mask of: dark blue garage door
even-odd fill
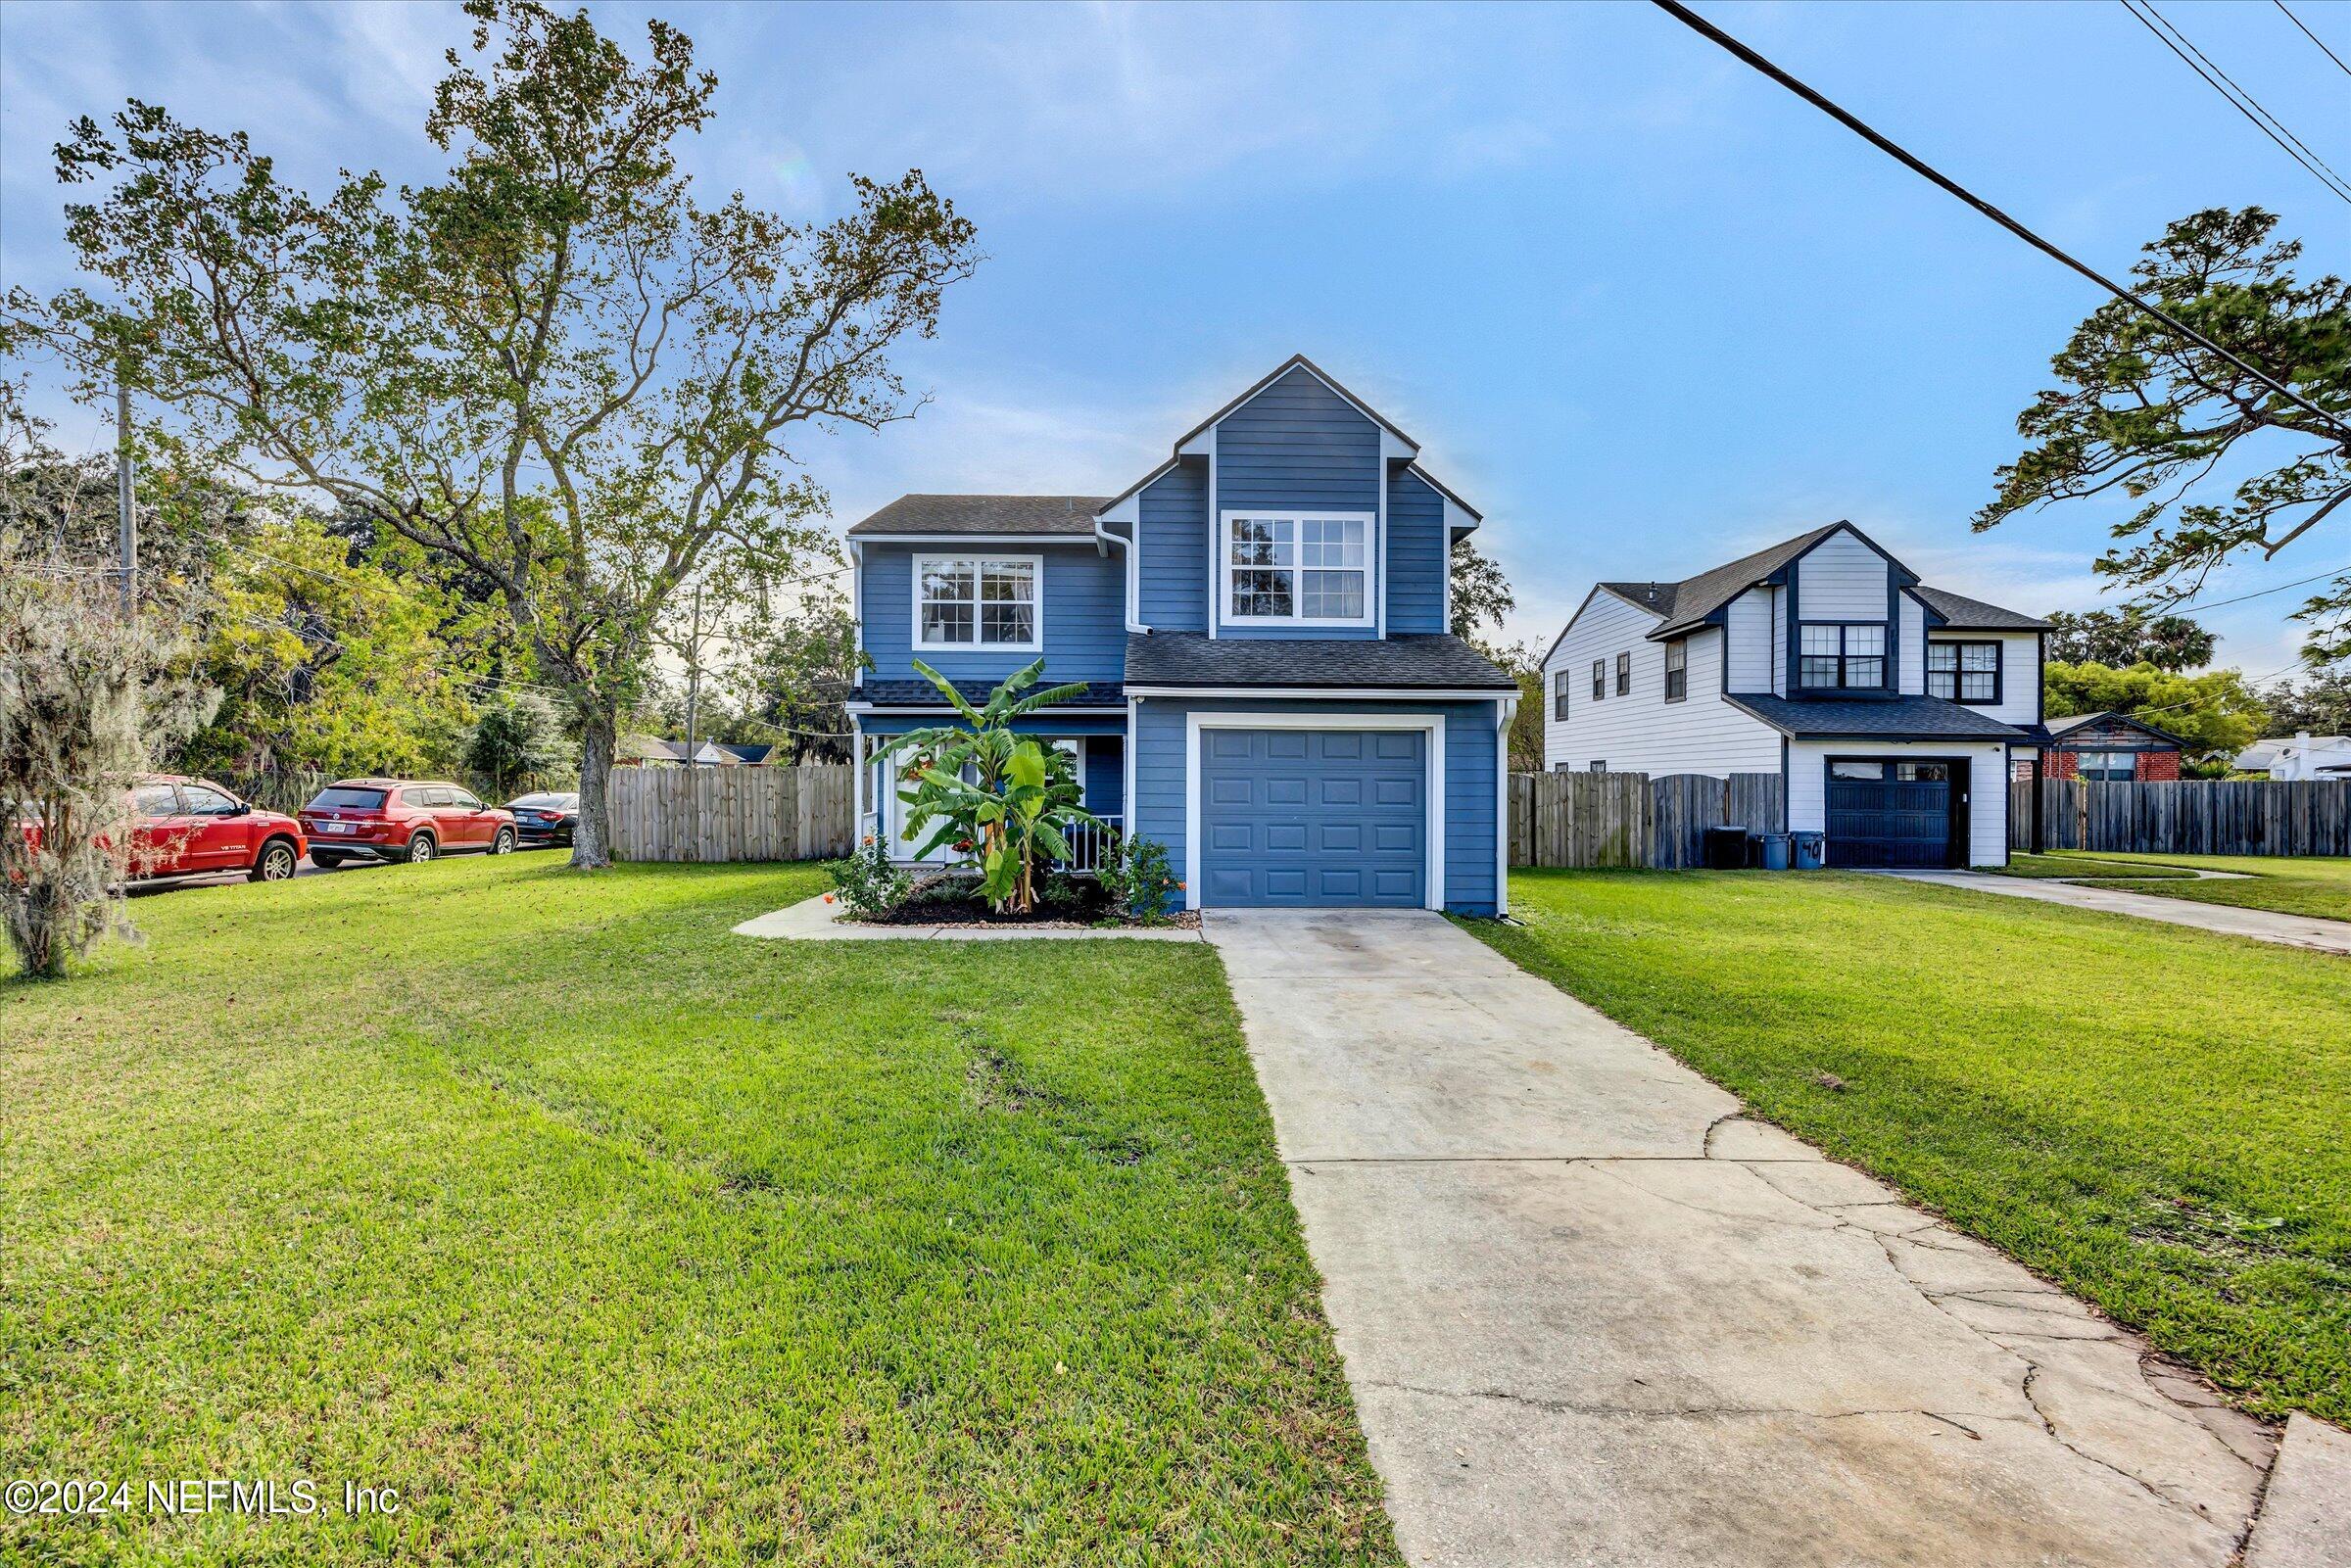
[[[1893,868],[1941,868],[1949,863],[1953,824],[1953,767],[1946,762],[1902,762],[1873,759],[1847,759],[1828,763],[1826,826],[1829,863],[1839,866]]]
[[[1201,830],[1201,904],[1215,906],[1422,905],[1424,901],[1427,805],[1424,735],[1417,731],[1245,731],[1209,728],[1202,731]]]

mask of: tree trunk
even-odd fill
[[[612,863],[608,785],[616,738],[616,716],[608,711],[591,716],[582,726],[583,744],[578,814],[575,819],[573,852],[569,865],[576,869],[607,869]]]

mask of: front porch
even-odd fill
[[[1070,832],[1071,856],[1054,864],[1055,871],[1081,876],[1095,875],[1124,828],[1128,755],[1124,707],[1108,712],[1057,708],[1014,722],[1015,733],[1032,736],[1071,754],[1080,788],[1080,804],[1096,821]],[[965,858],[949,850],[921,856],[921,838],[907,832],[895,759],[884,759],[882,749],[896,736],[958,722],[953,710],[941,708],[852,712],[858,837],[861,844],[869,837],[887,846],[893,862],[909,870],[944,868]]]

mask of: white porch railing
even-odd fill
[[[1097,814],[1096,823],[1080,823],[1064,832],[1072,852],[1068,860],[1056,862],[1056,869],[1074,875],[1097,874],[1121,832],[1123,820],[1122,816]]]
[[[1096,875],[1123,830],[1123,816],[1097,814],[1095,822],[1076,825],[1064,832],[1072,853],[1068,858],[1054,862],[1054,870],[1074,875]],[[868,812],[859,821],[860,843],[868,836],[879,836],[883,831],[880,813]],[[907,865],[915,864],[892,849],[894,858]]]

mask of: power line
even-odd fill
[[[2344,567],[2325,571],[2306,578],[2231,598],[2195,606],[2198,613],[2240,602],[2313,583],[2328,577],[2351,574],[2351,563]],[[2189,599],[2173,601],[2163,606],[2166,610],[2185,608],[2192,600],[2192,594]]]
[[[2232,79],[2147,0],[2120,0],[2127,11],[2227,101],[2339,198],[2351,204],[2351,184],[2347,184],[2278,119]]]
[[[1675,0],[1652,0],[1658,8],[1862,137],[1881,151],[2075,272],[2087,278],[2126,304],[2225,361],[2322,422],[2341,439],[2351,440],[2351,426],[2281,381],[2234,355],[2161,308],[2136,297],[1922,161],[1841,107]]]
[[[2351,75],[2351,64],[2347,64],[2338,56],[2286,7],[2282,0],[2272,0],[2276,6],[2288,20],[2298,29],[2331,61],[2348,75]]]

